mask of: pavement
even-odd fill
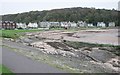
[[[35,61],[31,59],[27,58],[27,57],[13,51],[9,48],[3,46],[2,49],[2,56],[3,60],[2,58],[2,63],[6,66],[11,69],[12,72],[17,73],[65,73],[65,71],[62,71],[62,70],[49,65],[45,63],[38,61],[40,62],[36,61]]]

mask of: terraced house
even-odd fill
[[[0,28],[3,29],[13,29],[17,28],[17,26],[15,22],[11,21],[1,21]]]

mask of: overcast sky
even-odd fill
[[[107,9],[111,9],[115,8],[113,9],[118,9],[118,4],[119,0],[1,0],[0,5],[0,15],[3,14],[1,15],[6,14],[12,14],[25,12],[34,11],[39,10],[37,11],[48,10],[60,8],[64,8],[75,7],[92,7],[99,8],[103,9],[101,8]]]

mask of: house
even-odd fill
[[[50,25],[52,25],[48,22],[39,22],[38,24],[38,28],[50,28]]]
[[[3,29],[13,29],[17,28],[17,26],[15,22],[11,21],[2,21],[2,23],[0,25],[3,25],[1,26],[0,27]]]
[[[68,22],[60,22],[61,27],[68,27],[66,28],[70,27],[70,24]]]
[[[88,24],[84,21],[85,22],[81,21],[77,21],[79,22],[77,23],[78,27],[86,27],[87,25]]]
[[[17,24],[17,28],[19,28],[26,29],[27,27],[28,26],[24,23],[15,23]]]
[[[97,25],[97,27],[106,27],[106,24],[103,22],[98,22]]]
[[[50,23],[50,27],[60,27],[60,23],[58,22],[48,22]]]
[[[27,27],[30,28],[37,28],[38,26],[38,24],[36,23],[29,23]]]
[[[92,24],[87,24],[88,27],[94,27],[94,25]]]
[[[77,27],[77,24],[74,22],[68,22],[69,27]]]
[[[2,29],[2,21],[0,21],[0,29]]]
[[[115,22],[109,22],[108,26],[111,27],[115,27]]]

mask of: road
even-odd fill
[[[2,64],[2,39],[0,37],[0,64]]]
[[[22,55],[15,52],[6,47],[3,46],[2,49],[2,59],[3,57],[2,62],[3,64],[8,67],[15,73],[65,73],[65,72],[61,70],[51,66],[42,62],[35,61],[24,56],[22,56]]]

